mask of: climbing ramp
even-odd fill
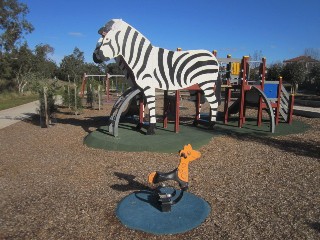
[[[289,103],[290,99],[290,95],[289,94],[283,85],[281,85],[281,94],[280,109],[280,113],[283,118],[287,123],[288,121],[289,114],[290,108]]]

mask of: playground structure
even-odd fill
[[[153,46],[150,41],[134,28],[127,23],[120,19],[113,19],[107,22],[102,30],[107,33],[104,37],[99,39],[93,54],[93,60],[98,63],[114,58],[125,71],[133,76],[132,83],[143,91],[149,111],[149,123],[147,131],[147,135],[155,134],[156,122],[156,108],[155,93],[156,89],[169,90],[179,90],[187,88],[197,84],[203,91],[210,106],[210,124],[215,125],[218,105],[213,89],[218,77],[218,62],[215,56],[207,50],[177,51],[171,51],[166,49]],[[146,45],[146,49],[140,47]],[[135,34],[128,34],[132,31]]]
[[[263,110],[267,111],[269,115],[270,125],[270,132],[275,133],[275,127],[279,122],[281,116],[284,121],[290,124],[292,123],[293,108],[294,100],[294,95],[288,93],[285,88],[282,81],[282,77],[275,81],[265,81],[266,67],[266,58],[264,58],[260,61],[249,61],[249,56],[244,56],[242,59],[238,58],[231,58],[231,55],[227,55],[227,58],[217,58],[220,65],[220,80],[217,85],[219,88],[221,83],[225,89],[224,112],[224,123],[227,124],[230,113],[231,114],[239,113],[238,123],[238,127],[242,128],[245,121],[245,111],[247,106],[256,107],[258,108],[257,125],[261,127],[262,121]],[[167,115],[169,111],[174,112],[175,118],[175,124],[174,131],[179,133],[179,121],[180,91],[176,91],[174,97],[168,98],[168,93],[165,91],[164,106],[164,118],[163,127],[167,128]],[[188,90],[194,91],[196,95],[196,113],[194,122],[194,126],[201,122],[200,116],[201,102],[201,90],[196,85],[185,89]],[[251,62],[260,64],[259,69],[258,80],[248,80],[250,69],[249,63]],[[230,106],[232,92],[237,92],[241,96]],[[219,97],[220,89],[216,93],[218,99]],[[214,50],[212,54],[217,55],[217,51]]]
[[[89,78],[91,78],[91,79],[95,77],[98,77],[99,78],[99,82],[101,81],[101,77],[102,79],[103,85],[106,86],[108,81],[108,76],[106,75],[96,75],[88,74],[84,73],[82,79],[81,90],[80,95],[83,99],[84,96],[86,85],[88,81]]]
[[[82,82],[80,96],[83,97],[85,92],[86,85],[91,78],[98,77],[100,82],[102,77],[102,80],[103,86],[105,86],[105,91],[107,99],[107,101],[108,101],[112,100],[110,96],[111,92],[116,92],[118,96],[119,95],[126,91],[128,87],[128,83],[124,81],[120,81],[120,79],[125,78],[125,75],[112,75],[108,74],[104,75],[93,75],[84,73],[82,78]]]
[[[106,60],[114,58],[134,87],[126,91],[122,95],[114,105],[109,118],[109,132],[118,137],[118,125],[121,114],[135,96],[141,94],[139,106],[139,128],[143,123],[141,110],[143,105],[142,100],[142,94],[149,109],[149,123],[147,131],[147,135],[155,134],[156,122],[156,107],[155,90],[160,89],[164,91],[163,127],[167,128],[167,121],[168,105],[174,105],[175,111],[175,132],[179,132],[179,120],[180,90],[193,90],[196,94],[196,112],[194,126],[200,122],[201,94],[205,96],[210,105],[209,128],[212,128],[216,121],[218,107],[220,99],[215,96],[220,96],[221,84],[219,80],[219,63],[223,61],[216,58],[216,50],[212,53],[205,50],[183,51],[172,51],[152,46],[148,39],[127,23],[119,19],[112,19],[102,29],[108,34],[99,39],[92,57],[97,64]],[[251,90],[257,92],[259,101],[258,120],[258,125],[262,123],[262,110],[266,109],[269,113],[271,133],[275,131],[275,126],[279,121],[279,111],[286,121],[291,122],[293,106],[293,98],[289,97],[281,83],[273,83],[281,89],[271,96],[270,91],[274,93],[274,86],[272,89],[265,84],[265,58],[260,65],[259,84],[249,85],[249,57],[244,57],[241,61],[233,59],[229,55],[226,60],[227,65],[225,70],[227,78],[225,105],[225,114],[224,123],[227,123],[229,114],[239,111],[239,128],[245,123],[245,109],[248,104],[247,98],[251,94]],[[231,91],[240,91],[240,97],[229,108],[229,103],[231,99]],[[140,44],[136,41],[138,37],[149,46],[142,55]],[[171,104],[168,100],[168,91],[175,91],[175,104]],[[129,31],[135,32],[127,39]],[[239,74],[239,79],[230,77]],[[264,90],[265,86],[269,91],[267,95]],[[109,86],[106,94],[109,94]]]
[[[250,69],[249,64],[250,64],[249,57],[245,56],[242,59],[238,58],[231,58],[231,55],[227,55],[227,58],[218,58],[220,65],[220,78],[216,86],[215,93],[219,99],[221,84],[225,88],[224,111],[224,123],[227,124],[229,119],[230,114],[234,114],[239,113],[238,123],[238,127],[242,128],[245,121],[245,111],[247,106],[258,107],[257,122],[258,127],[262,124],[262,113],[264,109],[269,113],[270,127],[270,132],[274,132],[281,116],[289,125],[292,121],[294,97],[287,92],[283,85],[281,76],[277,81],[265,81],[266,65],[266,59],[264,58],[260,61],[254,61],[259,64],[259,79],[253,81],[248,79]],[[116,137],[118,136],[118,127],[121,116],[125,115],[128,111],[132,114],[139,116],[139,122],[137,127],[139,128],[143,125],[144,109],[143,93],[139,87],[125,88],[122,83],[121,89],[123,93],[117,100],[114,105],[110,114],[109,121],[109,133]],[[168,95],[169,90],[164,90],[163,128],[168,128],[168,114],[173,112],[174,118],[174,133],[180,132],[179,124],[181,91],[192,91],[195,97],[195,114],[194,125],[201,123],[200,114],[203,93],[197,84],[187,88],[174,91],[174,95]],[[107,101],[110,101],[110,92],[120,88],[117,82],[117,77],[124,77],[124,75],[88,75],[84,74],[82,85],[82,95],[83,97],[84,87],[88,77],[95,76],[103,77],[106,88]],[[231,95],[238,92],[239,96],[231,105]],[[217,51],[213,51],[213,55],[217,56]],[[178,47],[177,51],[182,51]],[[109,80],[115,78],[112,82]]]
[[[274,133],[275,127],[279,122],[281,115],[285,122],[292,124],[292,119],[294,99],[294,95],[289,95],[283,85],[281,76],[277,81],[265,81],[266,65],[266,58],[262,58],[259,68],[259,79],[256,81],[251,81],[248,79],[249,71],[249,65],[250,61],[248,56],[244,56],[241,61],[239,75],[239,79],[238,83],[233,83],[231,75],[230,66],[233,62],[237,62],[239,59],[232,59],[230,54],[227,59],[223,60],[228,62],[227,73],[227,85],[225,89],[224,120],[224,124],[228,123],[229,114],[239,113],[238,122],[238,127],[242,128],[245,121],[245,114],[246,106],[258,107],[257,124],[259,127],[262,123],[262,111],[267,110],[270,121],[270,132]],[[237,92],[241,96],[229,106],[232,92]]]
[[[174,97],[168,95],[169,90],[164,90],[163,127],[166,128],[168,127],[168,116],[169,112],[174,112],[175,118],[174,128],[174,132],[177,133],[180,131],[179,123],[180,113],[180,91],[193,91],[196,97],[195,101],[196,115],[195,113],[194,125],[196,125],[201,121],[200,116],[201,103],[201,99],[203,95],[203,92],[199,86],[196,84],[189,87],[179,90],[174,90]],[[135,104],[132,100],[139,94],[141,95],[137,98],[139,107],[139,113],[135,113],[137,115],[139,114],[139,122],[137,128],[141,127],[143,124],[144,111],[144,107],[143,94],[140,89],[136,87],[132,87],[123,93],[118,99],[115,103],[111,111],[109,119],[109,133],[116,137],[118,136],[118,127],[120,119],[122,112],[126,110],[128,105],[133,109]],[[215,94],[220,102],[220,85],[222,84],[218,81],[215,88]],[[109,82],[107,85],[107,95],[109,95]],[[213,51],[213,54],[216,55],[217,51]],[[181,48],[177,48],[177,51],[181,51]]]
[[[240,70],[241,58],[231,58],[231,55],[229,54],[228,53],[227,58],[218,58],[218,59],[220,66],[220,76],[222,80],[222,84],[225,85],[235,84],[239,84],[239,78]]]

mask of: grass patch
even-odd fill
[[[6,92],[0,94],[0,110],[4,110],[10,108],[24,104],[37,100],[38,100],[38,96],[37,94],[29,93],[25,93],[24,95],[14,92]]]

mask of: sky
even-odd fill
[[[122,19],[135,28],[151,41],[152,45],[172,50],[179,47],[185,50],[205,49],[211,51],[218,50],[218,57],[226,57],[227,53],[238,59],[246,55],[252,55],[256,52],[261,52],[269,64],[303,55],[306,48],[320,49],[320,0],[274,0],[262,1],[244,0],[240,1],[232,0],[223,1],[205,0],[92,0],[88,1],[70,0],[19,0],[27,4],[30,12],[27,16],[27,20],[32,23],[35,29],[31,34],[25,35],[25,39],[32,49],[39,44],[48,44],[54,48],[54,53],[49,57],[59,64],[64,56],[70,55],[77,46],[84,54],[86,62],[93,62],[92,55],[94,49],[99,38],[98,29],[111,19]]]

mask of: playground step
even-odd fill
[[[280,104],[280,108],[279,110],[280,114],[287,123],[289,112],[289,94],[282,84],[281,89]]]
[[[284,108],[280,108],[279,110],[280,114],[287,123],[288,120],[288,113],[284,111]]]

